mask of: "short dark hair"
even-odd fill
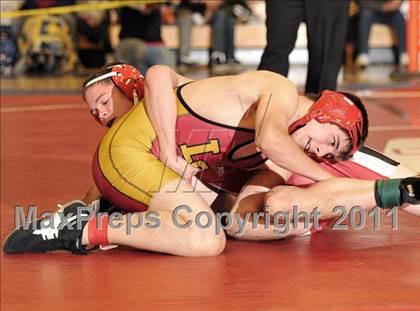
[[[356,95],[351,93],[345,92],[338,92],[349,98],[356,106],[360,111],[362,115],[363,125],[361,136],[361,141],[360,145],[364,144],[366,140],[368,135],[369,123],[368,114],[365,106],[360,98]]]
[[[366,109],[361,99],[357,96],[351,93],[345,92],[339,92],[350,99],[356,106],[360,111],[362,115],[363,126],[361,135],[360,140],[360,146],[364,144],[368,135],[369,122],[368,118],[368,114]],[[347,131],[343,130],[348,138],[348,144],[345,148],[340,154],[340,159],[344,160],[349,158],[351,155],[351,151],[353,147],[353,143],[349,134]],[[315,101],[321,97],[322,93],[308,93],[304,96]]]

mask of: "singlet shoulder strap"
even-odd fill
[[[187,103],[183,97],[181,92],[183,88],[194,81],[190,81],[180,86],[176,89],[176,95],[178,100],[181,104],[191,115],[200,120],[209,124],[220,127],[228,129],[234,130],[251,133],[255,133],[255,131],[256,130],[247,128],[239,127],[228,125],[214,121],[200,115],[193,110]]]

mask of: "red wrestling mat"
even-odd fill
[[[53,310],[58,306],[60,310],[131,310],[135,307],[141,310],[363,310],[418,310],[420,285],[419,220],[400,214],[399,231],[391,232],[389,218],[382,217],[384,227],[379,231],[368,230],[345,232],[322,232],[311,237],[303,237],[292,240],[263,243],[242,242],[229,240],[223,255],[211,258],[185,258],[128,250],[118,250],[82,256],[61,253],[57,254],[2,256],[2,301],[7,310],[29,310],[37,306],[43,306],[42,310]]]
[[[212,258],[184,258],[125,249],[118,249],[86,256],[77,256],[66,253],[1,256],[1,306],[3,310],[107,310],[111,309],[128,310],[296,310],[420,310],[420,219],[398,212],[398,230],[391,230],[391,218],[381,214],[381,230],[373,230],[371,216],[365,229],[360,231],[323,231],[312,236],[274,242],[256,243],[229,240],[223,255]],[[56,204],[82,196],[90,185],[90,160],[102,131],[83,109],[50,106],[50,110],[1,111],[1,242],[13,227],[13,210],[15,205],[37,205],[40,212],[54,209]],[[420,132],[401,116],[372,101],[368,106],[373,130],[368,140],[370,146],[382,150],[387,140],[393,137],[418,137]],[[1,97],[2,107],[18,107],[78,104],[81,98],[77,96],[33,96],[15,97]],[[405,100],[391,99],[395,105],[404,106]],[[401,125],[409,127],[401,129]]]
[[[416,138],[420,137],[420,104],[420,87],[417,85],[404,88],[390,88],[392,89],[379,88],[376,90],[362,91],[358,93],[367,104],[370,123],[369,133],[366,144],[382,152],[388,140],[396,138]]]
[[[1,96],[1,108],[20,106],[25,106],[54,105],[76,104],[80,104],[82,109],[85,107],[81,95],[65,95],[67,96],[59,95],[47,95],[24,95],[16,96],[18,95]]]

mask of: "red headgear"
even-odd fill
[[[144,95],[144,87],[143,80],[144,78],[141,74],[139,70],[130,65],[126,64],[119,64],[106,67],[102,74],[88,81],[84,84],[84,88],[88,87],[93,84],[99,81],[103,80],[107,78],[111,78],[114,83],[130,100],[134,101],[134,96],[136,96],[138,100],[142,99]]]
[[[355,104],[346,96],[338,92],[325,90],[319,99],[313,103],[306,115],[292,123],[289,127],[289,134],[291,134],[298,129],[306,125],[306,123],[313,119],[321,123],[331,123],[336,125],[345,130],[350,136],[352,140],[353,146],[351,153],[353,154],[360,148],[362,141],[363,118],[361,112]]]

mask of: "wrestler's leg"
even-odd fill
[[[286,225],[284,221],[276,223],[271,217],[267,219],[264,213],[264,204],[265,196],[272,186],[280,183],[281,181],[276,173],[268,170],[264,170],[257,173],[252,177],[243,188],[240,193],[230,212],[231,227],[226,231],[228,235],[234,238],[242,240],[258,241],[282,239],[282,238],[296,236],[305,234],[310,229],[311,225],[305,228],[303,222],[295,224],[295,228],[288,225],[293,225],[289,220]],[[256,222],[253,218],[259,216]]]
[[[76,253],[82,253],[86,251],[81,245],[105,245],[112,244],[123,245],[146,250],[184,256],[212,256],[220,254],[223,250],[225,245],[225,236],[222,230],[216,231],[216,218],[210,207],[202,198],[193,187],[172,171],[168,170],[162,176],[162,180],[166,180],[161,187],[157,187],[155,192],[148,188],[147,194],[151,195],[151,199],[147,202],[149,210],[132,214],[120,215],[116,221],[111,217],[96,215],[88,219],[88,211],[95,214],[93,207],[87,207],[80,201],[70,202],[61,208],[59,213],[54,214],[54,222],[60,219],[58,223],[44,227],[41,219],[33,223],[26,228],[22,227],[16,230],[6,239],[3,249],[5,253],[42,252],[57,250],[70,250]],[[69,226],[61,226],[63,217],[64,216]],[[147,213],[154,213],[153,220],[147,217]],[[154,164],[163,169],[161,163],[155,160]],[[159,185],[159,181],[155,181],[154,186]],[[138,227],[141,218],[144,222]],[[154,226],[148,226],[152,222]],[[97,226],[98,222],[102,226]]]
[[[237,197],[238,196],[230,193],[220,191],[217,195],[214,201],[210,205],[212,209],[215,213],[221,214],[224,213],[229,213],[235,203]]]
[[[365,146],[356,153],[352,160],[331,164],[325,162],[321,164],[328,171],[336,177],[346,177],[358,179],[367,179],[372,180],[392,178],[405,178],[415,176],[416,173],[392,159],[368,147]],[[292,197],[296,197],[298,192],[302,199],[308,192],[302,192],[298,190],[292,192],[290,187],[289,189],[282,189],[281,191],[283,198],[280,198],[280,192],[277,196],[280,203],[282,200],[285,204],[289,200],[288,197],[293,201]],[[294,175],[287,180],[287,184],[299,186],[304,185],[308,186],[312,182],[309,180],[302,179],[302,176]],[[399,208],[402,210],[415,215],[420,216],[420,208],[417,206],[409,205],[405,205]],[[349,183],[343,185],[345,190],[344,197],[355,197]],[[322,194],[315,193],[314,196],[317,197]]]
[[[225,236],[223,231],[216,235],[215,226],[215,216],[210,208],[193,188],[188,183],[183,180],[175,180],[162,187],[159,192],[155,194],[149,204],[149,211],[132,214],[130,217],[126,215],[123,217],[122,224],[119,228],[113,228],[108,224],[108,241],[112,244],[129,246],[140,249],[171,254],[185,256],[212,256],[220,254],[223,250],[225,245]],[[129,225],[128,220],[133,224],[137,224],[140,216],[146,221],[146,214],[151,211],[156,212],[160,221],[159,227],[153,228],[143,225],[138,228],[132,228],[129,234],[127,230]],[[212,218],[212,223],[209,227],[204,229],[196,225],[195,218],[199,212],[204,212]],[[89,244],[88,231],[88,226],[85,226],[82,238],[82,244],[86,245]],[[174,218],[174,210],[179,206],[184,206],[177,213],[176,222]],[[187,228],[180,228],[179,225],[185,225],[188,221],[192,224]],[[203,217],[201,222],[204,226],[207,221],[207,217]]]
[[[223,232],[216,236],[214,213],[200,195],[201,190],[198,184],[189,184],[156,157],[153,142],[156,142],[156,135],[144,109],[144,105],[138,105],[117,122],[107,133],[102,140],[93,162],[93,174],[96,185],[105,198],[115,206],[127,212],[142,211],[138,216],[146,219],[146,210],[156,212],[161,223],[155,229],[144,225],[128,234],[129,220],[128,215],[124,217],[123,225],[118,230],[108,226],[109,243],[120,244],[147,250],[187,256],[204,256],[217,255],[223,250],[225,243],[225,237]],[[212,223],[204,229],[197,226],[195,221],[196,215],[201,212],[212,219]],[[181,228],[172,217],[175,209],[179,206],[183,206],[183,210],[179,214],[179,223],[192,223],[188,228]],[[95,241],[95,230],[91,229],[93,239],[84,235],[84,243]],[[201,222],[205,224],[207,219],[203,216]],[[132,219],[132,223],[136,223],[136,219]],[[89,233],[88,229],[84,230]]]
[[[327,219],[336,216],[333,212],[334,207],[338,206],[342,206],[348,211],[355,206],[359,206],[365,209],[371,209],[377,205],[375,198],[375,181],[344,178],[335,178],[318,182],[306,188],[302,188],[291,186],[279,186],[272,189],[267,195],[265,199],[266,210],[271,214],[281,211],[288,211],[292,212],[295,205],[299,211],[312,212],[317,208],[320,214],[320,219]],[[413,205],[413,209],[419,209],[420,205]]]

